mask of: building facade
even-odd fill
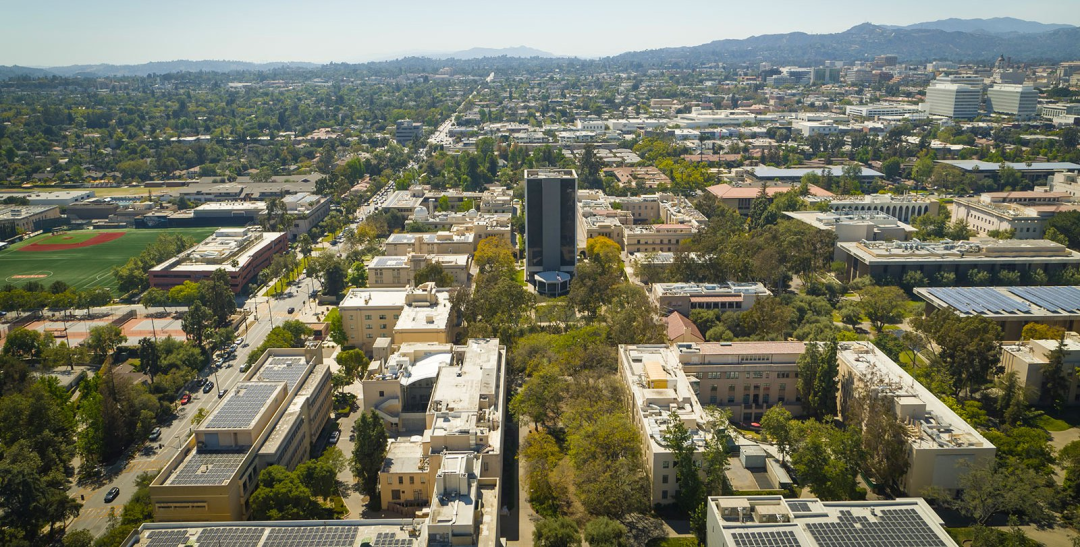
[[[1019,120],[1026,120],[1035,118],[1037,113],[1038,99],[1038,93],[1032,86],[1011,84],[995,84],[987,90],[986,105],[987,114],[1003,114],[1015,117]]]
[[[426,283],[418,287],[351,289],[338,306],[349,344],[370,353],[379,339],[387,339],[396,344],[411,342],[428,342],[445,343],[452,340],[456,331],[451,309],[449,289],[437,289],[433,283]]]
[[[1028,404],[1052,404],[1044,376],[1044,372],[1050,364],[1052,352],[1060,347],[1062,354],[1061,366],[1065,386],[1063,392],[1065,403],[1070,406],[1080,405],[1080,389],[1078,385],[1077,367],[1080,367],[1080,334],[1069,331],[1062,340],[1029,340],[1002,346],[1001,364],[1005,374],[1015,373],[1026,394]]]
[[[676,354],[684,372],[694,385],[701,404],[730,409],[732,421],[747,423],[759,422],[765,411],[773,406],[781,405],[796,417],[802,414],[801,398],[798,388],[798,359],[805,351],[806,343],[797,341],[778,341],[774,342],[709,342],[697,344],[676,344],[672,349]]]
[[[771,294],[761,283],[749,282],[730,282],[721,284],[693,283],[653,283],[648,291],[662,313],[676,311],[688,317],[694,309],[733,311],[744,311],[751,308],[757,299]]]
[[[541,294],[557,295],[566,293],[569,289],[569,280],[575,271],[577,255],[577,176],[575,170],[563,169],[531,169],[525,171],[525,257],[526,273]]]
[[[148,273],[150,286],[166,290],[189,281],[196,282],[209,278],[217,269],[222,269],[228,274],[232,291],[238,294],[246,284],[255,279],[259,272],[270,264],[275,255],[285,253],[288,248],[287,234],[280,232],[263,232],[257,228],[221,228],[210,237],[191,249],[150,269]]]

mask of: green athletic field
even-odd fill
[[[0,251],[0,285],[9,283],[20,286],[30,281],[38,281],[47,286],[59,279],[80,290],[97,287],[108,287],[116,293],[117,285],[111,273],[112,267],[123,265],[129,258],[137,255],[162,233],[184,233],[199,242],[214,232],[215,228],[161,229],[111,229],[71,231],[61,235],[45,234],[17,243]],[[43,251],[19,251],[23,247],[34,244],[72,244],[84,242],[97,235],[111,232],[124,232],[123,236],[117,239],[91,246],[71,249]]]

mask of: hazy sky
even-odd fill
[[[833,33],[864,22],[901,25],[950,17],[968,18],[1009,16],[1034,21],[1080,25],[1080,3],[1076,0],[817,0],[734,1],[730,0],[498,0],[447,1],[429,0],[52,0],[0,0],[0,65],[47,66],[106,63],[125,64],[182,59],[223,59],[261,62],[270,61],[353,62],[394,57],[405,53],[458,51],[474,47],[506,47],[524,45],[562,55],[589,57],[662,47],[695,45],[718,39],[787,32]]]

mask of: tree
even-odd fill
[[[862,429],[862,448],[866,457],[865,468],[876,483],[895,492],[901,491],[900,482],[907,472],[910,466],[908,438],[909,434],[906,428],[896,417],[889,399],[873,395],[869,391],[860,389],[855,392],[850,400],[846,401],[845,422]]]
[[[337,363],[341,366],[343,371],[350,380],[350,383],[360,378],[370,362],[362,350],[352,349],[339,352],[336,357]]]
[[[1065,335],[1065,329],[1061,327],[1052,326],[1041,323],[1032,322],[1025,325],[1022,330],[1021,335],[1021,340],[1059,340]]]
[[[798,440],[792,452],[791,463],[801,483],[809,487],[818,498],[825,500],[847,500],[859,498],[857,476],[863,464],[864,458],[860,433],[858,427],[849,427],[844,430],[837,429],[831,425],[811,419],[800,424],[796,436]]]
[[[511,399],[509,406],[511,413],[520,419],[526,418],[533,423],[534,428],[545,427],[557,423],[566,388],[566,380],[552,365],[548,365],[534,373]]]
[[[937,498],[979,524],[984,524],[997,514],[1020,514],[1032,517],[1045,517],[1052,492],[1046,485],[1045,480],[1034,471],[1024,466],[999,466],[994,464],[993,460],[984,460],[976,463],[969,463],[966,470],[958,479],[959,498],[955,498],[948,493],[931,491],[929,497]]]
[[[297,238],[297,247],[301,255],[306,258],[311,255],[313,248],[313,243],[311,237],[308,233],[302,233]]]
[[[837,378],[838,374],[837,353],[837,344],[835,340],[830,342],[812,342],[807,344],[806,351],[798,358],[798,388],[802,398],[802,404],[804,412],[811,417],[819,419],[834,415],[837,411]]]
[[[139,341],[139,350],[140,368],[149,378],[152,385],[155,377],[161,370],[161,363],[157,345],[152,339],[144,338]]]
[[[30,330],[22,327],[18,327],[10,331],[5,340],[3,347],[3,353],[24,360],[33,360],[39,357],[43,350],[51,345],[52,337],[34,330]]]
[[[989,381],[989,376],[999,363],[1001,330],[992,320],[980,315],[961,317],[947,309],[940,309],[925,317],[912,319],[911,323],[914,328],[935,343],[928,348],[934,352],[931,357],[939,363],[952,379],[954,394],[958,396],[964,389],[971,393]]]
[[[359,288],[363,288],[367,286],[368,282],[368,274],[365,263],[358,261],[353,263],[352,267],[350,269],[346,280],[349,286]]]
[[[311,520],[319,518],[323,512],[310,489],[303,484],[296,473],[290,472],[283,467],[277,465],[268,467],[259,473],[258,486],[250,498],[252,518],[260,520]]]
[[[491,236],[480,241],[474,254],[473,262],[480,274],[496,273],[500,275],[513,278],[515,269],[515,262],[512,248],[502,238]]]
[[[91,328],[86,343],[87,348],[95,357],[98,362],[101,362],[118,347],[126,342],[127,338],[119,327],[115,325],[108,324],[96,326]]]
[[[213,326],[222,326],[226,324],[231,315],[236,312],[236,305],[235,296],[231,289],[229,274],[223,269],[219,268],[214,271],[209,279],[204,280],[199,283],[199,300],[210,312],[213,317]]]
[[[206,340],[214,320],[212,313],[199,302],[194,302],[182,319],[182,328],[189,340],[201,349],[205,347]]]
[[[388,448],[388,437],[382,420],[373,410],[361,415],[354,425],[354,432],[356,439],[351,462],[352,472],[354,476],[361,484],[362,491],[368,496],[373,504],[377,505],[376,498],[378,491],[378,480]]]
[[[1051,405],[1059,412],[1063,411],[1065,406],[1068,402],[1068,396],[1071,385],[1071,376],[1075,376],[1075,370],[1070,374],[1065,367],[1064,334],[1058,341],[1054,349],[1049,352],[1047,361],[1040,365],[1043,383],[1040,393],[1042,401]]]
[[[199,298],[199,284],[186,280],[183,284],[172,287],[168,292],[168,297],[169,301],[186,306],[190,306],[196,302]]]
[[[589,521],[585,526],[584,531],[584,538],[590,547],[629,547],[627,535],[627,528],[618,521],[604,517],[599,517]]]
[[[777,446],[777,449],[781,456],[781,463],[785,462],[788,453],[794,440],[791,422],[792,418],[791,413],[784,408],[784,406],[777,404],[765,412],[761,420],[761,431],[764,436]]]
[[[882,162],[881,166],[882,172],[887,180],[895,180],[900,174],[902,163],[899,157],[890,157]]]
[[[704,486],[700,476],[698,466],[694,459],[696,449],[693,438],[693,434],[684,425],[681,417],[675,410],[669,414],[668,424],[662,435],[662,444],[673,453],[677,487],[675,500],[683,514],[690,514],[704,501],[706,496]]]
[[[537,513],[546,517],[556,516],[559,512],[560,503],[568,497],[569,493],[560,490],[552,478],[552,474],[564,456],[554,438],[545,431],[535,430],[529,432],[521,446],[518,456],[524,464],[524,480],[529,502]]]
[[[437,262],[430,262],[418,270],[414,277],[414,285],[417,286],[429,282],[435,283],[436,287],[444,288],[454,286],[455,282],[453,275],[445,271],[442,265]]]
[[[545,518],[536,523],[533,533],[533,544],[539,547],[579,547],[581,543],[580,533],[576,524],[568,518],[564,517]]]
[[[161,307],[165,309],[169,302],[168,292],[162,289],[152,287],[146,291],[140,299],[140,304],[149,309],[153,307]]]
[[[890,286],[872,286],[864,288],[860,293],[860,307],[876,331],[881,332],[886,324],[898,323],[903,320],[907,310],[908,303],[906,295],[900,287]]]

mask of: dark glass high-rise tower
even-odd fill
[[[525,252],[526,272],[539,293],[547,295],[565,294],[569,289],[569,281],[575,271],[577,252],[577,177],[574,170],[545,168],[525,170]]]

